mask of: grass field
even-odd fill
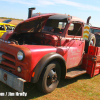
[[[9,23],[12,24],[16,25],[22,21],[23,20],[14,19]],[[3,20],[7,20],[8,19],[0,18],[0,22],[5,21]]]
[[[96,77],[90,78],[91,77],[87,74],[84,74],[84,75],[77,77],[73,79],[71,79],[61,80],[58,87],[51,93],[45,95],[37,90],[36,85],[36,84],[29,83],[25,83],[25,87],[24,87],[25,92],[27,92],[27,97],[7,97],[9,96],[1,97],[0,95],[0,100],[100,100],[100,75],[94,76]],[[0,83],[0,92],[13,92],[15,93],[16,91],[1,82]]]

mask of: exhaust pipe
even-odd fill
[[[27,8],[29,9],[28,12],[28,18],[31,18],[32,16],[32,11],[36,9],[35,7],[33,8]]]
[[[91,16],[89,16],[86,23],[88,25],[91,18]]]

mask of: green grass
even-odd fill
[[[96,77],[90,78],[91,77],[87,74],[84,74],[84,75],[77,77],[73,79],[60,80],[60,84],[59,82],[58,88],[57,88],[51,93],[45,95],[37,90],[36,85],[36,84],[29,83],[25,83],[25,87],[24,87],[25,92],[27,92],[27,97],[7,97],[9,96],[4,97],[0,97],[0,100],[100,100],[100,75],[94,76]],[[0,84],[0,92],[17,92],[11,88],[3,83],[1,81]]]

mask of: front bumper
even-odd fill
[[[5,69],[0,68],[0,81],[6,84],[12,88],[18,91],[19,92],[23,92],[24,86],[24,82],[25,82],[27,81],[23,79],[17,76],[16,76],[13,74],[4,70]]]

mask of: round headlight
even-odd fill
[[[20,50],[17,54],[18,61],[19,60],[23,60],[24,58],[24,53],[21,51]]]
[[[18,72],[20,73],[22,70],[20,66],[18,66],[17,69]]]

